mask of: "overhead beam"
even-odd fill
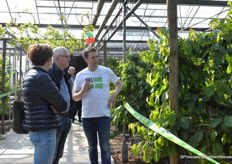
[[[123,28],[121,27],[122,25],[124,20],[127,20],[134,12],[143,2],[143,0],[141,0],[137,2],[132,9],[131,11],[130,9],[130,11],[123,19],[120,23],[115,29],[107,40],[108,42],[110,40],[119,29],[119,28]],[[100,47],[99,49],[100,51],[102,47]]]
[[[72,11],[72,10],[74,7],[75,2],[73,2],[72,6],[67,17],[67,21],[69,17]]]
[[[60,4],[60,0],[58,0],[58,4],[60,15],[60,19],[63,27],[64,29],[64,24],[62,16],[63,16],[65,17],[66,19],[65,13],[64,15],[62,15],[62,13]]]
[[[194,18],[195,20],[195,16],[198,12],[200,8],[200,7],[199,5],[193,16],[189,22],[187,26],[188,28],[193,20]],[[190,18],[190,17],[189,16],[189,18]],[[183,26],[184,26],[184,25],[183,24]]]
[[[104,28],[109,19],[113,12],[119,1],[120,0],[113,0],[113,3],[112,1],[111,5],[110,9],[109,9],[107,14],[105,18],[98,31],[95,37],[96,41],[97,40],[100,34]]]
[[[210,6],[227,6],[227,2],[229,1],[226,0],[178,0],[177,3],[177,5],[195,5],[200,6],[198,5],[203,6],[203,5]],[[144,0],[144,3],[159,4],[166,4],[166,1],[168,0]]]
[[[208,28],[199,28],[189,27],[184,29],[178,28],[178,30],[185,31],[189,31],[189,29],[192,29],[196,31],[204,31],[210,29]],[[142,31],[147,30],[147,27],[143,27],[131,26],[127,26],[127,30],[135,30],[139,31],[140,30]],[[82,30],[83,29],[83,25],[68,25],[69,28],[72,29],[70,28],[78,29]],[[46,28],[50,25],[46,24],[33,24],[39,27],[40,28]],[[63,26],[59,24],[51,24],[50,26],[54,27],[55,28],[63,28]],[[149,27],[153,30],[158,30],[156,29],[161,27]],[[8,23],[0,23],[3,26],[1,27],[6,27],[6,24]],[[19,27],[22,24],[23,26],[23,23],[19,23],[18,22]],[[106,29],[110,26],[105,26],[104,29]],[[118,27],[118,29],[122,29],[122,27]],[[117,28],[114,26],[112,26],[112,28]],[[99,26],[94,27],[97,28],[99,28]]]
[[[40,25],[40,20],[38,10],[37,1],[35,0],[36,10],[37,12],[38,22]]]
[[[92,7],[79,7],[65,6],[60,6],[60,8],[68,8],[81,9],[92,9]],[[39,8],[57,8],[54,6],[36,6]],[[76,2],[74,1],[73,1],[74,3]],[[38,1],[39,1],[40,0],[38,0]]]
[[[57,13],[55,12],[41,12],[38,14],[44,14],[53,15],[57,15]],[[21,11],[15,12],[13,11],[10,13],[15,14],[28,14],[28,13]],[[72,13],[69,15],[82,15],[82,13]],[[0,13],[9,13],[5,11],[4,11],[0,11]],[[29,12],[32,14],[36,14],[36,12]],[[54,2],[55,7],[56,5],[54,0]],[[57,9],[58,10],[56,6],[55,9]]]
[[[97,8],[96,13],[94,16],[92,24],[94,25],[92,26],[95,26],[99,16],[100,16],[101,11],[105,2],[105,0],[98,0],[98,4]]]
[[[113,24],[116,20],[120,14],[122,10],[123,7],[121,7],[116,15],[109,26],[107,28],[105,31],[105,32],[102,36],[101,38],[98,42],[99,44],[108,32],[110,28],[111,28]],[[97,47],[97,46],[96,45],[96,47]]]
[[[8,1],[8,0],[6,0],[6,2],[8,9],[11,19],[12,21],[13,19],[9,6]]]
[[[12,34],[8,31],[6,29],[7,34],[13,38],[18,38],[13,34]],[[16,44],[16,48],[21,50],[26,53],[28,53],[20,47],[19,48]],[[7,38],[6,42],[10,44],[10,42]]]
[[[133,13],[133,15],[135,15],[137,19],[139,19],[140,22],[145,25],[146,28],[151,32],[159,39],[160,39],[160,36],[149,27],[137,14]],[[127,8],[130,10],[130,9],[128,6]]]
[[[150,15],[144,15],[146,16],[142,15],[138,15],[136,16],[147,18],[167,18],[167,16],[163,15],[165,16]],[[208,19],[208,17],[200,17],[190,16],[187,18],[191,19],[191,18],[198,19]],[[39,14],[44,14],[53,15],[57,15],[57,13],[40,12]],[[21,12],[11,12],[11,14],[27,14],[29,13]],[[76,13],[71,13],[68,15],[83,15],[79,13],[80,14]],[[2,13],[9,13],[5,11],[0,11],[0,15]],[[185,16],[180,16],[177,18],[186,18]],[[153,9],[156,10],[167,10],[165,9]],[[31,14],[36,14],[35,12],[31,12]],[[107,15],[105,14],[100,15],[103,16],[103,17]],[[135,17],[133,14],[131,17]],[[114,16],[116,15],[112,15],[110,16]],[[229,10],[229,7],[228,8]]]
[[[209,19],[212,19],[216,16],[220,15],[221,13],[229,11],[229,9],[222,11],[208,18],[204,19],[203,20],[192,25],[187,27],[188,28],[181,29],[180,32],[183,31],[190,30],[188,29],[193,29],[195,28],[191,28],[194,26],[205,21]]]
[[[180,4],[183,5],[190,5],[205,6],[203,5],[208,6],[227,6],[228,0],[178,0],[177,4],[180,5]],[[144,5],[145,4],[147,3],[152,4],[166,4],[166,0],[143,0]],[[59,1],[74,2],[72,1],[81,2],[96,2],[99,0],[61,0]],[[130,3],[135,3],[139,1],[140,0],[130,0]],[[42,1],[52,1],[50,0],[39,0]],[[111,2],[111,0],[106,0],[106,2]],[[120,0],[121,3],[125,2],[123,1],[125,0]]]

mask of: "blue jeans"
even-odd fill
[[[100,144],[101,154],[102,164],[111,164],[111,156],[109,143],[110,135],[110,118],[108,117],[100,117],[96,118],[82,118],[83,127],[85,134],[87,138],[89,149],[89,156],[91,164],[98,164],[98,155],[97,144],[98,144],[97,140],[97,136],[98,134]]]
[[[71,122],[69,117],[65,118],[66,117],[61,117],[62,121],[62,125],[61,127],[57,129],[56,142],[56,149],[53,161],[53,164],[58,164],[60,159],[63,155],[63,153],[65,145],[66,139],[70,130],[71,126]]]
[[[54,156],[56,145],[56,134],[57,130],[55,129],[50,129],[52,130],[48,130],[36,132],[29,132],[29,137],[31,142],[34,146],[35,147],[34,158],[34,164],[51,164]]]

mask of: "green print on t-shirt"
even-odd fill
[[[93,80],[93,82],[102,82],[102,77],[94,77]]]
[[[102,89],[103,89],[103,83],[95,83],[95,88]]]
[[[92,89],[96,88],[97,89],[103,89],[102,77],[96,77],[92,78],[88,78],[84,79],[87,81],[85,82],[90,82],[91,88]]]

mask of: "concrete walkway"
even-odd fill
[[[1,138],[0,141],[0,164],[32,164],[33,162],[33,158],[34,148],[31,143],[29,139],[28,135],[22,134],[17,134],[12,130],[10,130],[5,136],[6,138],[2,140]],[[88,146],[86,138],[84,134],[83,129],[81,124],[74,122],[76,123],[72,123],[72,127],[68,136],[65,147],[64,154],[61,160],[60,159],[60,164],[90,164],[88,154]],[[99,154],[99,162],[101,163],[100,153],[100,149],[98,146]],[[111,156],[111,163],[114,164],[113,159]]]

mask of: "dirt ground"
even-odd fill
[[[132,146],[130,142],[127,142],[128,148],[128,162],[122,162],[121,159],[121,149],[122,141],[121,137],[115,137],[114,139],[110,139],[110,150],[115,163],[116,164],[147,164],[143,160],[135,156],[131,151],[131,146]],[[180,164],[198,164],[198,162],[190,159],[180,159]],[[152,164],[168,164],[170,163],[170,159],[167,157],[168,158],[160,159],[159,162],[152,162]],[[232,163],[232,160],[226,160],[227,162]],[[217,160],[216,158],[215,160]]]
[[[129,142],[125,143],[128,145],[128,162],[122,162],[121,159],[121,151],[122,141],[121,137],[115,137],[114,139],[110,139],[110,149],[112,150],[110,150],[115,163],[116,164],[145,164],[147,163],[142,160],[142,159],[137,157],[133,154],[131,150],[132,144]],[[169,158],[164,158],[166,159],[161,159],[160,161],[156,163],[157,162],[153,162],[153,164],[169,164],[170,162],[169,163]]]
[[[121,151],[122,141],[121,137],[117,137],[113,139],[110,139],[110,149],[112,150],[110,150],[115,163],[118,164],[146,164],[142,159],[136,158],[132,152],[131,151],[131,146],[129,142],[127,143],[128,147],[128,160],[130,161],[126,162],[122,162],[121,159]]]

